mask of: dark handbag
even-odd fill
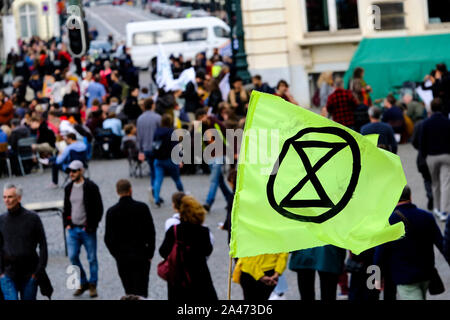
[[[175,285],[183,287],[188,287],[191,283],[191,278],[189,273],[186,267],[185,256],[190,247],[185,246],[183,242],[177,239],[176,225],[174,225],[174,234],[175,238],[173,247],[167,258],[158,264],[157,273],[162,279],[166,281],[171,285]]]
[[[445,288],[441,278],[436,268],[434,268],[432,272],[430,281],[428,289],[431,296],[432,295],[438,295],[444,292],[445,292]]]
[[[176,262],[176,256],[175,258],[176,253],[177,237],[176,229],[176,225],[174,225],[174,233],[175,241],[171,251],[168,257],[159,263],[157,267],[157,272],[158,276],[162,278],[163,280],[168,281],[173,271],[172,269],[171,262]]]

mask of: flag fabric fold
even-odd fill
[[[383,243],[399,239],[405,233],[403,222],[390,226],[388,220],[395,207],[406,184],[406,180],[399,156],[376,147],[377,136],[365,137],[354,131],[315,113],[285,101],[277,96],[253,91],[249,105],[239,159],[236,192],[232,212],[232,224],[230,248],[230,256],[243,257],[264,254],[287,252],[330,244],[350,250],[356,254]],[[261,156],[261,151],[270,150],[270,156]]]

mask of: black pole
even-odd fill
[[[250,83],[251,79],[251,76],[248,70],[247,56],[245,50],[245,37],[242,18],[241,1],[239,0],[233,0],[229,1],[226,1],[227,5],[227,10],[229,13],[229,19],[231,32],[231,36],[233,56],[234,64],[235,62],[237,76],[241,78],[245,84]],[[237,48],[235,48],[235,43],[237,44]]]

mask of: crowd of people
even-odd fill
[[[217,49],[210,58],[199,52],[193,60],[170,56],[171,71],[176,80],[186,69],[195,68],[195,77],[181,90],[152,89],[157,82],[157,61],[153,59],[152,86],[140,87],[139,75],[125,46],[118,49],[119,55],[103,55],[95,59],[72,59],[65,45],[55,39],[45,42],[36,37],[20,44],[20,52],[11,51],[0,78],[0,142],[8,145],[1,158],[10,160],[13,174],[22,175],[42,166],[52,169],[51,187],[59,187],[59,171],[66,172],[68,181],[64,186],[64,225],[67,230],[67,243],[70,262],[81,269],[81,285],[73,294],[78,297],[88,290],[91,297],[98,296],[97,229],[104,212],[101,189],[84,174],[89,171],[89,162],[93,157],[126,158],[138,168],[146,161],[150,172],[150,195],[155,207],[164,203],[161,191],[165,175],[172,178],[178,191],[171,197],[175,215],[166,221],[164,241],[159,249],[160,256],[169,262],[176,254],[183,257],[177,268],[165,272],[169,300],[218,300],[207,262],[213,248],[213,234],[202,224],[214,203],[219,187],[227,203],[227,214],[221,229],[231,231],[231,211],[236,185],[236,166],[225,167],[223,153],[217,152],[201,163],[175,163],[171,156],[178,142],[171,139],[175,129],[184,128],[193,132],[215,130],[226,147],[225,130],[244,127],[251,90],[266,92],[298,105],[285,80],[279,80],[274,89],[258,75],[254,75],[249,86],[239,77],[232,58],[221,56]],[[450,226],[443,237],[432,214],[412,205],[410,188],[406,187],[390,220],[392,224],[402,220],[407,227],[406,237],[356,255],[331,245],[288,253],[242,258],[236,261],[232,279],[241,285],[245,300],[280,299],[287,290],[285,273],[287,268],[297,273],[300,296],[302,300],[315,300],[314,284],[315,272],[320,274],[321,300],[336,300],[338,286],[350,300],[379,299],[380,287],[367,288],[367,267],[377,263],[383,270],[384,299],[396,299],[396,291],[401,299],[424,299],[434,271],[434,244],[450,260]],[[399,143],[411,142],[418,151],[417,166],[424,179],[429,209],[443,222],[450,211],[450,146],[447,138],[450,133],[450,74],[444,64],[439,64],[425,80],[424,89],[431,90],[434,96],[429,110],[408,90],[400,98],[390,94],[383,100],[383,107],[375,105],[370,96],[372,89],[364,80],[364,69],[356,68],[346,90],[342,79],[329,72],[322,73],[318,81],[318,102],[321,114],[364,135],[379,133],[379,147],[396,154]],[[48,259],[44,228],[38,216],[21,206],[22,188],[7,183],[4,187],[4,201],[8,211],[0,216],[0,286],[4,299],[36,299],[37,287],[51,287],[44,270]],[[105,244],[116,261],[118,272],[127,296],[147,297],[150,265],[155,252],[155,230],[149,205],[134,200],[131,182],[123,179],[115,184],[120,201],[106,211]],[[210,186],[204,202],[184,193],[182,174],[200,173],[209,174]],[[89,279],[79,258],[82,245],[86,249],[89,266]],[[207,136],[204,146],[218,141]],[[25,147],[32,156],[22,160]],[[8,169],[6,161],[2,166],[2,174]],[[31,142],[24,147],[24,140]]]

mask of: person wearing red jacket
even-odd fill
[[[10,122],[14,115],[14,109],[11,100],[6,100],[5,94],[1,91],[0,92],[0,125],[7,124]]]

